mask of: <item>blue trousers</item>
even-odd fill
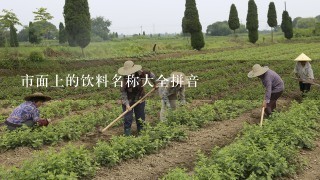
[[[133,113],[134,113],[138,131],[142,130],[144,121],[145,121],[145,101],[139,104],[130,111],[124,116],[124,129],[130,129],[133,121]],[[122,105],[123,112],[126,111],[126,106],[124,105]],[[130,102],[130,106],[131,106],[136,102],[132,102],[131,104]]]

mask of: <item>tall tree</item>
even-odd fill
[[[4,47],[6,42],[5,36],[5,32],[6,32],[4,27],[2,23],[0,21],[0,47]]]
[[[68,41],[70,46],[80,46],[82,50],[82,54],[84,55],[84,51],[83,50],[90,42],[91,25],[89,8],[88,1],[86,0],[65,0],[64,12],[65,24],[65,28],[68,34]]]
[[[199,17],[198,11],[197,9],[195,0],[186,0],[184,16],[182,20],[182,29],[183,33],[190,33],[191,35],[191,46],[195,49],[199,50],[204,47],[205,44],[204,39],[202,32],[202,26],[200,22]]]
[[[11,35],[14,36],[13,34],[15,33],[15,36],[17,36],[16,34],[16,30],[14,26],[17,25],[22,25],[19,21],[19,20],[16,15],[16,14],[12,12],[12,10],[10,10],[10,11],[5,9],[1,11],[5,14],[1,15],[0,14],[0,19],[1,29],[2,29],[0,33],[1,33],[1,41],[4,41],[4,43],[1,42],[0,44],[2,44],[6,45],[7,43],[7,36],[5,32],[9,29],[10,31],[10,39],[11,39]],[[12,39],[14,41],[17,39]],[[15,45],[15,43],[12,44]],[[14,30],[15,32],[13,32]],[[15,47],[14,45],[13,47]],[[10,44],[11,46],[11,43]]]
[[[230,29],[234,31],[234,36],[235,34],[236,29],[240,28],[240,22],[238,17],[238,13],[235,5],[233,4],[232,3],[230,10],[229,18],[228,23]]]
[[[270,28],[271,26],[271,31],[272,43],[273,41],[273,30],[276,26],[277,27],[278,24],[277,19],[277,15],[275,6],[274,2],[270,2],[268,12],[268,21],[267,21]]]
[[[283,11],[282,18],[281,28],[283,33],[284,31],[284,35],[286,39],[291,39],[293,36],[293,29],[292,20],[290,16],[289,15],[288,11]]]
[[[197,9],[195,0],[186,0],[184,16],[182,20],[182,27],[183,33],[191,33],[198,32],[202,30],[202,27],[199,20],[198,10]]]
[[[31,21],[30,23],[29,21],[29,42],[32,44],[39,44],[41,42],[41,38],[37,35],[36,30],[36,29]]]
[[[96,35],[100,37],[104,40],[106,40],[108,39],[108,35],[110,31],[109,28],[111,25],[111,21],[108,20],[101,16],[97,16],[99,17],[92,18],[91,21],[91,32]]]
[[[41,8],[37,8],[37,11],[34,11],[33,14],[35,14],[34,21],[39,22],[43,22],[41,23],[47,22],[52,19],[53,19],[53,16],[49,13],[47,12],[47,8],[39,7]],[[46,27],[42,28],[44,31],[43,33],[45,38],[48,39],[49,39],[49,33],[50,33],[47,25]]]
[[[17,36],[17,32],[16,32],[17,30],[12,23],[10,26],[10,46],[13,47],[18,47],[19,45]]]
[[[248,11],[246,21],[247,19],[246,28],[248,29],[249,33],[249,41],[252,43],[256,43],[259,37],[258,30],[259,26],[258,17],[257,8],[256,4],[254,0],[249,0],[248,5]]]
[[[62,22],[60,22],[59,27],[59,43],[61,44],[65,44],[63,43],[67,42],[67,34],[64,26]]]
[[[2,25],[3,23],[3,27],[8,28],[10,28],[11,25],[22,25],[19,21],[19,20],[16,15],[16,14],[11,11],[13,10],[10,10],[10,11],[5,9],[1,11],[5,14],[4,15],[0,15],[0,21]]]

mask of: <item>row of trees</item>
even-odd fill
[[[253,43],[254,43],[258,40],[259,36],[258,30],[259,26],[257,7],[255,1],[253,0],[249,0],[248,5],[248,11],[246,20],[247,20],[246,24],[246,28],[248,31],[249,41]],[[286,10],[283,12],[282,19],[281,28],[284,33],[285,38],[290,39],[293,37],[293,33],[292,20],[287,11]],[[267,23],[271,29],[271,33],[272,41],[273,43],[273,33],[274,29],[278,26],[276,8],[274,2],[270,2],[268,12],[268,19]],[[232,3],[230,10],[229,18],[228,25],[229,23],[229,28],[234,31],[240,27],[239,19],[238,17],[238,13],[235,5],[233,4]]]

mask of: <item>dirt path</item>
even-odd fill
[[[106,168],[101,168],[94,179],[156,179],[160,177],[170,169],[178,166],[186,168],[190,170],[193,168],[196,157],[196,151],[201,150],[207,153],[215,146],[224,146],[231,143],[242,128],[245,122],[253,123],[256,120],[250,116],[255,110],[243,114],[239,117],[233,120],[229,120],[220,122],[212,122],[197,131],[188,132],[188,139],[184,142],[173,142],[166,148],[159,151],[159,153],[149,155],[141,159],[132,159],[122,163],[120,165],[110,169]]]
[[[294,177],[290,179],[299,180],[320,180],[320,140],[319,138],[316,142],[316,148],[311,151],[307,151],[305,150],[301,151],[301,156],[305,159],[307,160],[307,166],[300,172]]]

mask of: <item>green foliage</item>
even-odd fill
[[[232,3],[230,10],[229,18],[228,23],[230,29],[234,31],[239,28],[240,28],[240,22],[238,17],[238,13],[235,5],[233,4]]]
[[[32,13],[36,15],[35,16],[34,20],[37,21],[47,21],[52,19],[54,17],[49,13],[47,12],[47,8],[46,8],[40,7],[42,8],[37,8],[37,11],[36,11]]]
[[[202,25],[200,24],[198,11],[197,9],[195,0],[186,0],[184,16],[182,20],[182,27],[183,33],[194,33],[201,32],[202,30]]]
[[[207,35],[216,36],[225,36],[229,35],[233,33],[231,29],[230,29],[227,21],[222,21],[224,22],[216,22],[211,25],[208,26],[206,32]],[[240,26],[240,30],[239,28],[238,33],[246,33],[247,31],[244,25],[242,23]]]
[[[281,26],[282,32],[283,32],[286,39],[291,39],[293,36],[293,31],[292,20],[287,11],[284,11],[282,15],[282,21]]]
[[[29,40],[29,27],[27,26],[23,26],[22,30],[19,31],[18,36],[18,41],[21,42],[28,42]]]
[[[177,168],[172,170],[169,173],[163,177],[162,180],[191,180],[192,178],[187,175],[189,174],[186,174],[186,170],[185,169]]]
[[[15,13],[13,13],[11,9],[10,11],[8,10],[4,9],[1,11],[5,14],[4,15],[0,15],[0,23],[3,24],[4,27],[8,28],[12,25],[21,25],[21,24]]]
[[[29,56],[29,60],[35,62],[41,62],[45,60],[45,58],[43,52],[36,51],[32,51]]]
[[[204,39],[203,34],[200,30],[200,32],[197,32],[191,33],[191,46],[194,48],[192,49],[200,50],[205,46],[205,42]]]
[[[15,27],[13,26],[15,25],[10,25],[10,46],[13,47],[18,47],[19,45],[18,39],[16,31],[17,31]]]
[[[0,47],[5,47],[6,41],[5,34],[6,34],[5,30],[0,28]]]
[[[112,166],[123,160],[134,158],[138,158],[151,153],[166,145],[170,141],[176,139],[180,139],[186,136],[182,129],[176,126],[171,126],[164,123],[159,123],[154,127],[146,126],[144,130],[140,136],[136,138],[132,136],[126,137],[125,136],[113,137],[109,143],[104,142],[100,141],[94,148],[94,152],[96,159],[99,164],[103,166]]]
[[[298,149],[305,148],[314,148],[313,141],[317,136],[320,127],[318,118],[320,111],[319,101],[310,100],[306,100],[301,104],[293,103],[289,111],[282,113],[275,113],[264,124],[262,128],[258,126],[248,126],[243,130],[241,138],[237,139],[234,143],[221,149],[214,148],[210,157],[206,157],[201,154],[199,155],[193,179],[273,179],[280,176],[291,174],[300,167],[301,162],[298,156]],[[170,173],[170,177],[176,177],[184,176],[179,169]]]
[[[259,34],[258,30],[249,30],[248,34],[249,32],[249,40],[252,44],[253,43],[257,42],[259,38]]]
[[[269,26],[274,28],[275,27],[278,25],[277,21],[277,17],[276,8],[274,2],[270,2],[268,12],[268,21],[267,21]]]
[[[273,28],[272,29],[271,31],[272,41],[273,43],[273,29],[277,27],[278,25],[277,19],[277,15],[275,6],[274,2],[270,2],[268,12],[268,22],[267,20],[269,27]]]
[[[36,27],[34,27],[32,22],[29,22],[29,42],[32,44],[39,44],[41,41],[42,40],[40,36],[38,35]]]
[[[292,26],[296,28],[306,29],[311,28],[315,28],[316,20],[315,18],[299,18],[296,23],[295,26]]]
[[[71,179],[86,178],[93,177],[97,169],[97,165],[95,164],[94,160],[88,150],[86,150],[82,147],[75,147],[70,145],[58,152],[51,150],[47,152],[41,152],[33,156],[36,156],[30,160],[26,161],[18,168],[14,168],[2,174],[2,179]]]
[[[256,43],[256,42],[258,39],[258,30],[259,26],[258,17],[257,7],[254,0],[249,0],[248,5],[248,11],[246,21],[247,19],[246,28],[248,29],[249,33],[249,41],[252,43]]]
[[[65,1],[64,12],[65,24],[65,28],[68,34],[68,41],[70,46],[80,46],[82,49],[86,47],[90,42],[90,38],[91,24],[89,8],[88,1],[86,0],[67,0]]]
[[[96,35],[103,39],[103,40],[107,40],[108,39],[108,35],[110,31],[109,28],[111,25],[111,21],[108,20],[101,16],[97,16],[99,17],[92,18],[91,21],[91,32]]]
[[[60,22],[59,27],[59,43],[61,44],[65,44],[63,43],[67,42],[68,37],[67,39],[67,33],[64,26],[62,22]]]

